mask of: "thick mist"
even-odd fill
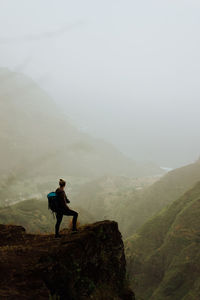
[[[95,137],[104,139],[112,143],[135,160],[156,162],[159,166],[174,167],[195,161],[200,155],[200,121],[199,116],[200,104],[199,100],[200,94],[199,82],[200,62],[199,54],[200,42],[199,34],[200,22],[199,13],[200,3],[194,0],[176,1],[96,1],[30,1],[0,1],[1,8],[0,13],[0,66],[8,68],[13,71],[21,72],[33,78],[56,102],[61,111],[65,113],[72,124]]]

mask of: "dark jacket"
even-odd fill
[[[61,211],[65,210],[69,210],[69,208],[67,204],[68,203],[70,203],[69,199],[67,197],[65,191],[60,188],[57,188],[55,192],[56,192],[57,196],[58,206],[58,210]]]

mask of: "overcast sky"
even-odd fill
[[[62,0],[0,0],[0,67],[7,67],[12,70],[22,72],[30,76],[53,97],[66,113],[70,121],[83,130],[99,138],[103,138],[113,143],[122,151],[137,160],[153,161],[163,166],[172,167],[182,165],[195,160],[200,154],[200,13],[200,0],[103,0],[99,1],[91,0],[78,0],[74,1]]]

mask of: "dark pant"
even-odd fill
[[[76,230],[76,224],[78,216],[78,213],[77,212],[70,209],[67,210],[59,212],[56,213],[56,217],[57,221],[55,227],[55,233],[58,234],[59,234],[59,228],[62,221],[63,215],[72,216],[73,216],[73,220],[72,222],[73,226],[72,230]]]

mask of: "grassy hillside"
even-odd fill
[[[142,228],[134,235],[126,240],[125,244],[128,267],[128,275],[131,281],[132,287],[136,295],[136,300],[195,300],[200,299],[200,255],[199,251],[200,239],[200,181],[192,189],[185,193],[182,197],[175,201],[168,207],[163,210],[142,226]]]
[[[3,208],[0,208],[0,224],[7,224],[20,225],[25,227],[28,232],[44,233],[49,232],[54,232],[54,228],[56,220],[53,216],[51,212],[48,208],[47,201],[36,200],[32,199],[33,200],[26,200],[11,206]],[[86,224],[95,221],[91,214],[80,208],[81,207],[76,207],[72,205],[72,209],[77,210],[79,213],[78,222],[81,224]],[[71,217],[67,216],[64,216],[62,221],[61,228],[63,228],[69,225]]]
[[[140,182],[129,178],[121,177],[106,177],[87,183],[81,187],[79,194],[75,198],[76,202],[82,207],[91,212],[99,220],[106,217],[107,218],[116,220],[119,224],[120,230],[125,238],[131,235],[150,218],[156,213],[167,205],[178,198],[200,179],[200,163],[196,161],[196,163],[180,168],[174,170],[168,173],[159,179],[153,179],[157,181],[150,185],[148,181]]]

